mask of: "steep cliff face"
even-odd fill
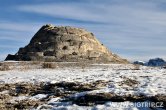
[[[84,29],[76,28],[68,26],[64,27],[59,27],[51,25],[45,25],[41,27],[41,28],[34,36],[31,40],[29,44],[23,48],[20,48],[18,52],[14,55],[8,55],[6,59],[7,60],[28,61],[93,61],[106,62],[123,63],[127,63],[127,60],[125,60],[112,53],[104,46],[99,42],[93,34],[94,33],[89,32]]]

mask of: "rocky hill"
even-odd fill
[[[146,65],[151,66],[165,66],[166,64],[166,62],[161,58],[157,58],[153,59],[150,59],[148,63],[146,63]]]
[[[161,58],[153,58],[155,59],[150,59],[148,62],[138,61],[133,62],[133,64],[137,64],[147,66],[151,66],[155,67],[160,66],[166,66],[166,61]]]
[[[31,40],[29,44],[23,48],[20,48],[18,52],[14,55],[10,55],[10,54],[7,56],[6,60],[27,61],[94,61],[105,62],[124,63],[128,63],[128,61],[124,59],[121,58],[115,54],[111,53],[106,47],[97,40],[93,33],[89,32],[84,29],[76,28],[68,26],[65,27],[61,26],[45,25],[41,27],[41,28],[34,36]]]

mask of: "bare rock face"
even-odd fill
[[[14,55],[10,55],[10,53],[7,57],[6,60],[27,61],[91,61],[108,62],[123,63],[127,63],[127,60],[122,59],[116,55],[111,53],[106,47],[97,40],[93,34],[93,33],[87,31],[83,29],[71,27],[69,26],[64,27],[60,27],[49,25],[45,25],[41,27],[41,28],[34,36],[31,40],[29,44],[23,48],[20,48],[18,52]]]

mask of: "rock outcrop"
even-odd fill
[[[94,34],[83,29],[71,27],[69,26],[64,27],[48,25],[44,25],[34,36],[31,40],[29,44],[23,48],[20,48],[18,52],[14,55],[10,55],[10,53],[7,57],[6,60],[27,61],[91,61],[108,62],[123,63],[127,63],[128,61],[124,59],[121,58],[115,54],[112,53],[95,38]]]
[[[165,66],[166,65],[166,61],[165,61],[161,58],[153,58],[155,59],[150,59],[148,63],[145,65],[150,66]]]
[[[160,58],[153,58],[155,59],[150,59],[148,62],[138,61],[133,62],[133,64],[137,64],[145,66],[159,67],[165,67],[166,65],[166,61],[164,59]]]

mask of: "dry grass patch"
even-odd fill
[[[134,70],[140,70],[140,65],[136,64],[134,66]]]
[[[42,63],[39,61],[32,61],[31,64],[34,65],[38,65]]]
[[[52,69],[56,68],[57,66],[57,64],[48,62],[44,62],[42,65],[42,68],[47,69],[47,68]]]
[[[10,70],[10,69],[9,65],[4,63],[0,63],[0,71],[5,71]]]

